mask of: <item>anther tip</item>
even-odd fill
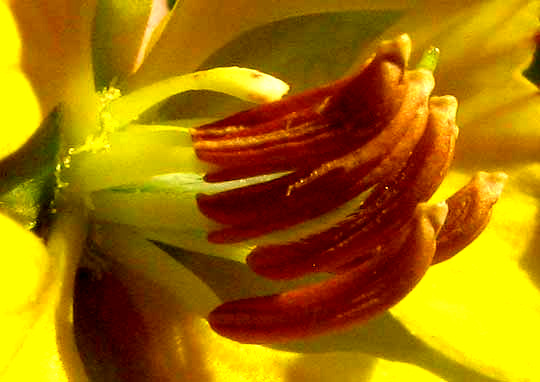
[[[508,179],[508,175],[506,173],[502,172],[486,173],[488,172],[479,172],[476,176],[480,178],[483,183],[487,186],[486,188],[497,200],[501,194],[505,184]]]
[[[448,213],[448,207],[447,203],[443,201],[436,204],[428,204],[426,203],[418,205],[421,212],[426,218],[428,223],[432,226],[436,235],[439,232],[445,221]]]
[[[431,97],[429,101],[430,103],[430,108],[436,108],[442,111],[447,115],[450,120],[455,120],[457,114],[458,104],[457,100],[454,96],[446,95],[444,96],[437,96]]]
[[[399,57],[403,62],[406,68],[412,51],[410,38],[407,34],[403,34],[392,40],[387,40],[382,42],[379,47],[379,54],[384,55],[395,55]]]

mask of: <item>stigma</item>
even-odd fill
[[[435,83],[432,71],[435,65],[420,65],[414,70],[407,68],[412,44],[406,34],[392,41],[384,41],[373,56],[353,75],[330,84],[251,109],[191,130],[194,149],[198,159],[210,165],[205,177],[206,182],[223,182],[270,174],[281,174],[270,180],[213,194],[197,195],[198,209],[218,226],[207,235],[210,242],[224,245],[249,240],[257,244],[247,257],[247,264],[257,274],[274,280],[295,279],[313,273],[323,272],[333,275],[324,281],[279,294],[226,302],[209,313],[208,322],[218,333],[241,342],[254,343],[282,342],[316,335],[363,323],[390,308],[406,296],[420,281],[431,265],[449,259],[475,239],[486,226],[493,206],[500,196],[507,175],[479,173],[463,188],[445,202],[427,203],[449,171],[458,134],[456,123],[457,101],[453,96],[431,97]],[[301,223],[321,219],[320,230],[282,243],[266,243],[258,239],[275,232],[292,231]],[[359,195],[365,195],[347,216],[329,226],[324,225],[325,215],[347,203],[357,200]]]

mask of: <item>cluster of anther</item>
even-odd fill
[[[325,281],[280,294],[227,302],[210,313],[209,322],[218,333],[243,342],[258,343],[284,341],[321,333],[365,321],[393,306],[411,291],[431,265],[451,257],[474,239],[486,225],[491,209],[501,191],[504,174],[479,173],[471,182],[444,203],[426,204],[445,176],[451,162],[458,130],[455,125],[457,102],[452,96],[429,97],[434,85],[432,73],[426,69],[406,70],[411,43],[406,35],[384,43],[356,75],[319,88],[237,114],[223,120],[192,130],[194,146],[199,158],[216,166],[205,176],[208,182],[218,182],[271,173],[286,173],[277,179],[198,198],[199,209],[208,217],[223,224],[223,228],[210,233],[209,240],[218,243],[239,241],[287,228],[322,215],[369,190],[369,194],[352,214],[336,225],[295,242],[257,246],[247,258],[248,265],[258,274],[273,279],[291,279],[315,272],[329,272],[335,275]]]

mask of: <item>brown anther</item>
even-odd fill
[[[417,204],[428,200],[438,187],[446,175],[452,159],[458,130],[455,125],[455,119],[457,104],[455,98],[447,97],[433,97],[430,101],[430,113],[426,131],[410,157],[404,169],[378,185],[353,215],[336,226],[296,242],[269,246],[257,246],[248,257],[247,262],[256,273],[275,279],[287,279],[299,277],[311,272],[340,272],[340,268],[352,261],[362,261],[375,255],[384,256],[392,250],[394,242],[400,240],[403,228],[411,217]]]
[[[213,164],[215,169],[205,177],[207,181],[215,182],[273,173],[286,172],[279,178],[211,195],[198,195],[197,201],[201,213],[225,226],[210,233],[207,240],[216,243],[239,242],[250,238],[257,245],[247,258],[247,264],[257,273],[270,279],[292,279],[316,272],[334,273],[331,278],[323,282],[275,295],[228,302],[215,309],[209,316],[210,325],[219,333],[242,342],[259,343],[284,341],[313,335],[363,322],[391,307],[413,289],[431,264],[447,259],[472,241],[487,224],[492,206],[500,195],[504,174],[481,174],[445,203],[432,206],[425,205],[444,179],[451,163],[458,131],[455,122],[457,102],[453,96],[429,97],[434,85],[432,73],[422,69],[406,70],[411,44],[405,35],[394,41],[383,43],[375,56],[368,61],[357,75],[338,81],[333,84],[239,113],[223,120],[192,130],[194,146],[199,158]],[[271,245],[259,236],[285,229],[294,234],[297,225],[309,220],[317,229],[290,241]],[[325,223],[325,215],[365,192],[367,196],[345,218],[331,224]],[[450,211],[444,223],[448,207]]]
[[[376,257],[361,265],[326,281],[281,294],[227,302],[211,312],[208,319],[211,326],[219,333],[235,340],[248,343],[266,343],[281,342],[310,336],[364,322],[392,306],[408,294],[420,280],[430,265],[435,251],[435,237],[444,219],[447,209],[443,203],[430,206],[420,205],[414,215],[412,228],[400,250],[392,256],[386,258]]]
[[[387,47],[370,61],[359,74],[310,91],[305,92],[237,114],[223,120],[192,130],[195,151],[200,159],[218,165],[220,169],[206,175],[206,181],[223,181],[274,172],[314,167],[352,150],[374,136],[397,112],[403,101],[405,90],[403,79],[406,58],[402,54],[404,42],[395,42]]]
[[[278,157],[287,167],[282,166],[273,170],[292,170],[289,174],[275,180],[211,195],[199,195],[197,199],[201,212],[212,219],[230,227],[209,234],[209,240],[218,243],[240,241],[279,229],[284,229],[332,210],[368,189],[405,165],[407,159],[422,134],[427,117],[428,99],[434,83],[431,73],[424,71],[408,72],[395,81],[394,92],[386,91],[380,93],[377,82],[357,89],[359,79],[383,82],[384,77],[364,77],[363,73],[375,71],[372,66],[385,66],[389,61],[375,57],[363,71],[327,100],[328,105],[322,115],[311,115],[309,122],[304,121],[300,129],[310,131],[322,125],[327,131],[316,138],[324,138],[323,151],[311,146],[312,140],[300,143],[303,160],[295,159],[299,151],[281,152]],[[247,162],[256,170],[258,162],[252,163],[253,158],[243,156],[242,151],[233,151],[232,156],[244,166]],[[405,87],[403,99],[394,114],[391,98],[401,91],[400,87]],[[250,143],[257,142],[261,137],[257,135],[237,139]],[[200,158],[204,158],[197,143],[194,147]],[[269,149],[282,150],[280,141]],[[307,110],[311,113],[321,104],[317,103]],[[286,118],[280,117],[277,122],[286,125]],[[387,106],[386,112],[376,109],[382,105]],[[355,109],[351,103],[354,99],[359,101]],[[288,118],[294,118],[297,113],[291,112]],[[203,132],[213,127],[203,127]],[[261,167],[267,169],[268,161]],[[258,154],[265,157],[266,151]],[[330,154],[325,148],[332,148]],[[363,108],[371,108],[369,113]]]
[[[437,249],[433,261],[434,264],[444,261],[452,257],[463,249],[468,245],[482,232],[489,222],[492,212],[492,207],[498,200],[502,192],[504,184],[507,179],[507,175],[501,172],[493,173],[478,172],[471,180],[468,184],[458,191],[447,200],[449,211],[447,218],[437,238]]]

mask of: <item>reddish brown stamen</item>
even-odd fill
[[[372,137],[396,114],[403,100],[405,89],[403,85],[404,60],[398,43],[393,48],[383,50],[357,75],[318,89],[287,98],[281,101],[259,107],[193,130],[192,134],[196,153],[200,159],[218,165],[219,169],[206,175],[206,181],[222,181],[286,170],[312,168],[352,150]]]
[[[470,182],[447,200],[449,211],[447,219],[437,239],[437,250],[432,264],[435,264],[446,260],[452,257],[463,249],[473,241],[484,229],[487,225],[490,219],[493,205],[498,201],[507,175],[503,173],[492,173],[478,172]]]
[[[246,262],[256,272],[271,279],[290,279],[314,272],[328,272],[336,274],[327,281],[280,294],[228,302],[213,311],[208,319],[217,332],[242,342],[277,342],[308,336],[366,321],[399,301],[415,286],[430,265],[447,259],[472,241],[487,224],[492,206],[500,196],[503,174],[481,175],[447,201],[451,211],[441,233],[436,237],[446,214],[446,204],[428,207],[424,204],[437,189],[445,176],[452,160],[457,132],[455,121],[457,101],[451,96],[429,98],[433,85],[432,74],[424,70],[406,71],[408,40],[403,37],[392,43],[385,43],[357,75],[318,89],[232,116],[224,120],[193,130],[194,147],[199,158],[217,166],[205,179],[209,181],[222,181],[285,171],[285,175],[273,180],[211,195],[199,195],[197,201],[202,214],[226,226],[209,234],[208,239],[215,243],[237,242],[285,229],[314,218],[318,219],[320,231],[290,242],[255,247]],[[369,190],[369,196],[348,216],[329,228],[322,215]]]
[[[437,188],[446,174],[452,159],[457,131],[455,124],[456,101],[451,97],[432,98],[430,105],[430,116],[427,130],[410,158],[406,168],[378,186],[352,216],[342,222],[337,226],[297,242],[279,245],[257,247],[247,258],[247,262],[254,271],[266,277],[277,279],[295,278],[311,272],[340,272],[340,268],[357,259],[367,259],[374,255],[383,256],[392,249],[392,242],[401,238],[399,233],[412,214],[417,204],[428,200]]]
[[[314,168],[299,170],[273,181],[211,195],[200,195],[197,202],[201,211],[211,219],[232,226],[212,233],[209,237],[209,241],[220,242],[239,241],[279,229],[285,228],[320,215],[333,209],[354,197],[389,175],[394,167],[402,167],[420,137],[425,125],[428,97],[433,85],[433,79],[430,73],[422,71],[408,74],[406,96],[398,112],[387,126],[375,137],[363,145],[333,160],[325,162]],[[395,161],[388,161],[385,167],[380,163],[396,150]]]
[[[396,255],[386,258],[376,257],[371,261],[326,281],[282,294],[234,301],[223,304],[210,313],[209,322],[217,332],[241,342],[254,343],[281,342],[313,335],[363,322],[384,311],[402,299],[420,280],[431,263],[435,248],[435,236],[443,221],[446,213],[446,205],[420,206],[415,216],[413,227],[403,246]]]

